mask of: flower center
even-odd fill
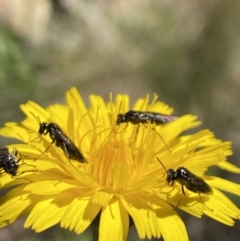
[[[113,183],[117,181],[116,178],[122,170],[120,169],[124,168],[125,175],[129,175],[131,167],[133,164],[132,154],[131,151],[124,140],[121,139],[118,133],[112,132],[107,140],[101,144],[97,151],[92,158],[93,166],[93,178],[101,185],[106,187],[111,188],[119,186],[119,183]]]
[[[153,129],[144,127],[140,128],[129,126],[131,128],[126,128],[122,131],[117,131],[111,130],[104,138],[100,134],[92,141],[90,155],[91,177],[103,187],[115,190],[130,188],[138,182],[142,180],[142,178],[148,171],[149,165],[154,157],[154,149],[158,149],[159,137]]]

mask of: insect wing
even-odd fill
[[[155,115],[155,121],[153,121],[157,124],[163,124],[174,121],[175,120],[179,118],[175,116],[168,115],[157,113],[153,114]]]
[[[201,178],[195,176],[195,177],[190,179],[190,180],[185,183],[186,188],[193,192],[197,193],[201,193],[212,194],[212,188]]]
[[[71,144],[67,143],[63,143],[63,147],[64,145],[63,149],[65,153],[69,158],[70,159],[72,159],[83,163],[84,162],[84,158],[81,153],[80,153],[78,149],[73,143]]]
[[[191,191],[197,193],[203,193],[210,194],[212,193],[212,189],[202,178],[198,177],[192,173],[187,169],[183,167],[179,167],[176,172],[177,172],[178,175],[177,180],[182,186],[184,186]]]
[[[64,152],[69,159],[72,159],[77,161],[84,162],[84,158],[78,149],[72,141],[60,130],[58,130],[58,138],[56,140],[56,146],[59,146]]]
[[[139,122],[144,123],[146,123],[151,122],[151,123],[155,122],[155,114],[154,114],[150,112],[139,112],[137,117]]]

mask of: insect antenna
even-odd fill
[[[39,125],[40,123],[41,125],[41,121],[39,116],[34,115],[34,113],[32,112],[30,112],[34,117],[37,121]]]
[[[53,140],[44,151],[45,152],[43,152],[38,156],[35,158],[34,157],[34,161],[35,161],[45,153],[51,146],[54,142],[54,140]],[[39,125],[40,127],[42,123],[39,116],[37,116],[32,112],[30,110],[30,112],[32,115],[36,120]],[[38,130],[38,136],[35,138],[24,144],[28,144],[34,141],[39,138],[40,138],[41,134],[40,136],[39,132]]]
[[[167,174],[168,171],[159,158],[156,156],[157,159],[166,172],[163,176],[166,174]],[[170,191],[166,192],[161,191],[162,193],[167,194],[173,191],[174,187],[171,186],[172,188]]]
[[[167,169],[166,168],[158,157],[156,156],[157,159],[166,172],[167,174]]]
[[[39,116],[35,116],[33,112],[30,111],[30,112],[36,120],[37,121],[39,125],[41,125],[41,121]],[[34,141],[40,137],[39,133],[38,132],[38,136],[35,138],[24,144],[28,144]]]

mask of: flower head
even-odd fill
[[[0,226],[4,226],[15,221],[22,216],[28,215],[25,227],[32,227],[37,233],[59,223],[61,227],[81,233],[89,227],[97,215],[100,215],[99,230],[99,240],[107,240],[109,236],[114,240],[126,240],[129,227],[129,216],[132,218],[140,238],[164,237],[164,240],[188,240],[187,234],[184,223],[178,214],[176,209],[181,209],[199,218],[204,214],[228,225],[233,225],[233,219],[240,218],[240,211],[220,190],[240,195],[240,185],[217,177],[204,175],[209,166],[217,166],[232,172],[240,173],[240,169],[227,162],[226,157],[232,154],[230,142],[225,142],[215,139],[213,133],[208,130],[203,130],[193,134],[183,134],[183,132],[199,125],[195,116],[187,115],[165,124],[158,125],[154,122],[148,121],[144,123],[134,124],[129,122],[116,124],[118,114],[129,111],[129,97],[125,95],[118,95],[114,103],[111,97],[107,105],[100,96],[90,95],[90,108],[86,107],[81,97],[74,87],[67,94],[67,105],[52,105],[45,109],[33,102],[29,102],[20,107],[27,117],[22,123],[7,123],[5,127],[0,130],[0,134],[7,137],[16,138],[26,143],[7,146],[11,151],[14,147],[18,150],[19,174],[14,178],[7,174],[2,176],[0,183],[1,187],[14,186],[5,196],[0,199]],[[150,104],[148,96],[134,103],[133,109],[139,111],[158,112],[170,115],[173,110],[163,103],[157,101],[157,95]],[[56,124],[55,128],[39,134],[39,125],[44,122]],[[72,158],[70,154],[76,147],[82,158]],[[169,178],[169,169],[179,176]],[[186,170],[187,178],[179,172]],[[205,186],[209,187],[208,191],[204,192]]]

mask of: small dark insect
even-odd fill
[[[17,175],[17,171],[19,166],[18,162],[22,159],[21,158],[17,159],[17,149],[14,148],[12,153],[10,153],[8,148],[6,147],[2,147],[4,148],[0,148],[0,168],[4,170],[3,171],[2,173],[1,171],[0,174],[4,173],[4,172],[12,175],[12,176],[16,176]]]
[[[84,162],[84,158],[78,149],[75,145],[66,134],[64,134],[57,124],[53,123],[49,123],[37,121],[39,122],[39,129],[38,133],[41,135],[45,135],[49,134],[50,138],[52,139],[52,143],[47,148],[45,151],[46,152],[50,146],[54,143],[56,144],[56,146],[61,148],[64,152],[66,156],[70,159],[72,159],[78,161],[82,163]]]
[[[184,167],[178,167],[176,171],[173,169],[166,169],[158,157],[157,158],[158,160],[163,167],[166,171],[167,175],[166,180],[170,186],[173,186],[175,181],[179,182],[180,183],[182,187],[182,191],[185,196],[184,186],[189,190],[200,195],[202,193],[208,194],[209,195],[213,193],[212,189],[202,178],[198,177],[192,173],[187,169]]]
[[[175,120],[179,117],[167,115],[159,113],[151,112],[147,112],[130,110],[124,114],[118,114],[116,123],[118,125],[122,123],[127,123],[129,122],[133,124],[138,124],[143,123],[141,124],[150,123],[154,123],[157,125],[165,124]],[[167,144],[161,135],[159,134],[160,137],[169,151],[171,152]]]
[[[175,120],[179,117],[152,112],[147,112],[130,110],[124,114],[118,114],[117,119],[117,125],[124,123],[131,122],[132,124],[147,123],[154,123],[157,125],[159,125],[164,124]]]
[[[20,176],[22,174],[28,172],[32,172],[37,170],[28,170],[17,173],[18,169],[21,165],[24,165],[21,154],[19,158],[16,156],[19,155],[17,149],[15,148],[14,147],[12,153],[10,153],[8,148],[6,147],[2,147],[4,148],[0,148],[0,169],[1,169],[4,171],[0,172],[0,174],[2,174],[6,173],[11,174],[12,178],[16,178],[16,176]],[[20,178],[27,180],[31,182],[32,181],[26,178]],[[29,166],[36,167],[34,166],[29,164],[25,164]],[[23,163],[21,164],[18,163],[22,160]]]

